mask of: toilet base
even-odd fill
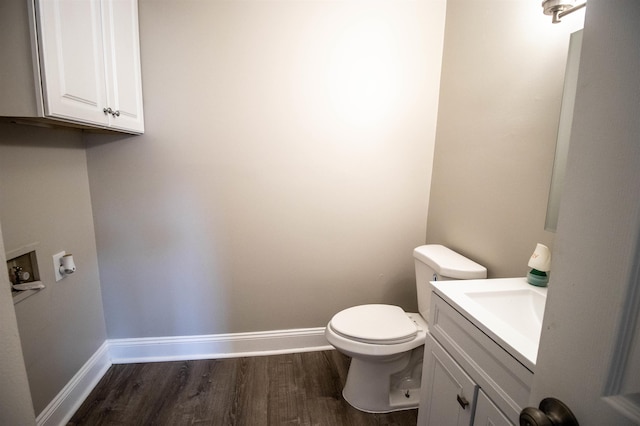
[[[410,351],[388,357],[381,361],[372,362],[368,359],[352,358],[345,386],[342,393],[345,400],[355,408],[361,411],[372,413],[383,413],[418,408],[420,400],[420,392],[422,363],[424,347],[421,346]]]

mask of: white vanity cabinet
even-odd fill
[[[472,415],[475,408],[478,386],[462,369],[453,359],[431,336],[427,335],[425,346],[422,382],[422,396],[425,401],[421,401],[418,424],[423,425],[456,426],[468,426],[472,424]]]
[[[142,133],[144,129],[142,92],[139,46],[137,0],[8,0],[10,4],[0,19],[3,26],[16,21],[22,22],[22,28],[30,28],[30,32],[8,29],[16,43],[3,45],[1,53],[6,60],[0,71],[6,71],[4,81],[0,83],[0,115],[45,122],[49,120],[84,127],[94,127],[133,133]],[[23,73],[30,73],[35,78],[23,79]]]
[[[478,393],[475,413],[474,418],[473,426],[512,426],[513,424],[498,408],[487,396],[481,388]]]
[[[429,333],[425,347],[422,382],[423,386],[418,418],[418,426],[476,425],[517,425],[520,410],[528,405],[533,373],[435,292],[431,296],[430,322]]]

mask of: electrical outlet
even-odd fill
[[[55,277],[55,282],[59,281],[65,277],[64,275],[60,273],[61,260],[62,258],[66,253],[67,252],[63,251],[53,255],[53,261]]]

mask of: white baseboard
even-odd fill
[[[182,336],[151,338],[108,339],[83,366],[60,392],[38,416],[36,420],[38,426],[62,426],[66,424],[112,364],[224,358],[271,355],[276,354],[317,351],[333,349],[324,336],[324,327],[314,328],[214,335]]]
[[[65,425],[103,376],[112,364],[110,358],[108,343],[105,341],[89,360],[80,369],[58,394],[36,418],[36,422],[38,426],[54,426]]]
[[[225,358],[268,355],[333,349],[324,336],[324,327],[315,328],[227,334],[215,335],[181,336],[153,338],[108,339],[112,364],[204,359]]]

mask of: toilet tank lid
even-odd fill
[[[418,247],[414,249],[414,258],[424,263],[430,267],[438,274],[444,277],[459,279],[479,279],[486,278],[487,272],[485,267],[442,245],[436,244],[431,244]]]

